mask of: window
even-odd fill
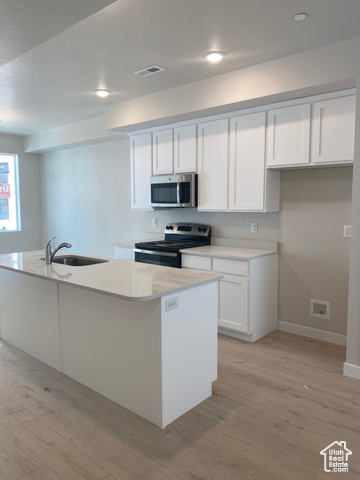
[[[20,224],[20,208],[18,186],[18,162],[17,155],[9,154],[0,154],[0,232],[13,231],[18,231],[21,229]]]

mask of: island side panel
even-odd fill
[[[1,335],[2,339],[50,366],[59,370],[58,322],[57,295],[57,284],[18,272],[0,269],[0,307]]]
[[[74,287],[59,285],[60,351],[61,371],[67,375],[153,423],[161,427],[161,299],[146,301],[128,301]]]
[[[162,297],[162,358],[163,380],[163,428],[180,416],[207,398],[212,395],[212,383],[217,377],[217,336],[218,314],[218,281]],[[168,309],[174,305],[178,306],[170,310]]]

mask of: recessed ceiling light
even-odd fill
[[[299,13],[293,16],[293,18],[294,20],[299,21],[305,20],[308,16],[308,14],[306,13]]]
[[[97,89],[96,92],[96,94],[100,97],[104,98],[108,96],[110,92],[111,91],[104,89]]]
[[[226,55],[226,53],[219,51],[210,51],[212,52],[208,52],[202,56],[207,59],[207,60],[213,63],[215,63],[223,59]]]

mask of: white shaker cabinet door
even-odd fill
[[[198,208],[199,211],[227,211],[227,199],[228,153],[228,119],[217,120],[198,124],[198,169],[199,177]]]
[[[229,188],[229,209],[232,211],[261,211],[264,209],[265,149],[265,112],[245,115],[232,118],[230,124]]]
[[[173,129],[162,130],[153,132],[153,175],[169,174],[173,173]]]
[[[135,135],[130,137],[131,169],[131,206],[132,210],[152,210],[150,206],[150,179],[152,172],[152,148],[151,133],[143,133],[145,134]]]
[[[187,125],[185,126],[174,128],[174,173],[184,173],[195,172],[197,171],[196,130],[196,125]]]
[[[328,163],[351,162],[354,160],[355,122],[355,96],[348,96],[340,98],[330,99],[314,103],[313,110],[312,135],[312,160],[314,164]]]
[[[219,283],[219,326],[235,331],[245,333],[249,333],[248,322],[248,278],[229,275],[224,275],[222,280]]]
[[[267,163],[268,167],[276,166],[299,165],[305,165],[310,163],[310,104],[303,104],[271,110],[268,113],[267,142]]]

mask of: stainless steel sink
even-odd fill
[[[71,266],[85,266],[99,264],[108,262],[108,260],[99,259],[90,257],[86,257],[73,255],[67,255],[65,256],[61,256],[55,257],[52,259],[52,263],[56,263]],[[45,260],[45,258],[41,258],[41,260]]]

